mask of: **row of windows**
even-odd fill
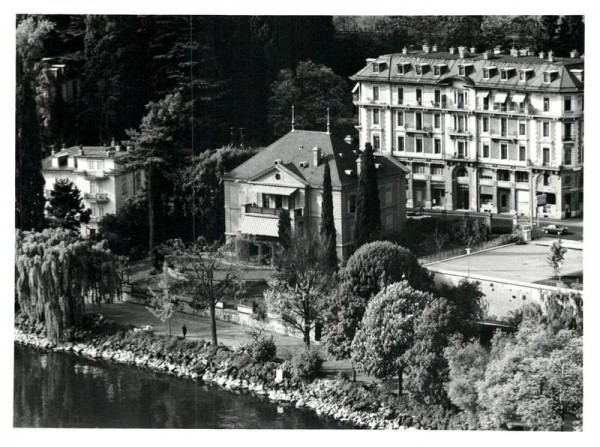
[[[466,142],[458,141],[456,148],[456,156],[463,157],[467,155],[467,147]],[[500,143],[500,160],[509,160],[508,143]],[[481,157],[487,159],[491,158],[490,143],[482,143]],[[550,148],[542,148],[542,164],[547,166],[550,162]],[[527,161],[527,151],[526,147],[522,145],[518,147],[518,161]],[[564,153],[564,164],[569,166],[572,162],[572,152],[571,148],[565,148]],[[398,136],[396,150],[402,152],[406,150],[405,141],[405,136]],[[423,139],[417,138],[415,141],[415,153],[423,153]],[[381,150],[381,140],[379,135],[373,135],[373,146],[374,150]],[[441,154],[441,139],[434,139],[434,154]]]
[[[454,130],[461,131],[468,131],[468,120],[466,116],[460,115],[453,115],[454,126]],[[423,112],[414,112],[414,117],[415,129],[419,130],[423,130]],[[563,136],[565,141],[572,139],[572,123],[567,122],[563,124]],[[498,118],[500,126],[500,134],[507,137],[508,122],[508,118]],[[403,127],[405,124],[405,111],[396,111],[396,121],[397,127]],[[482,132],[486,133],[490,131],[490,117],[481,117]],[[380,124],[380,109],[372,109],[372,124],[376,126]],[[433,129],[441,129],[441,114],[437,113],[433,115]],[[542,137],[550,137],[550,122],[544,121],[542,124]],[[518,136],[526,136],[526,122],[518,121]]]
[[[454,103],[458,105],[459,108],[463,108],[469,104],[469,95],[467,90],[454,89]],[[569,112],[573,111],[572,106],[572,97],[566,95],[563,99],[564,111]],[[442,94],[440,89],[434,89],[434,105],[438,107],[442,104]],[[404,87],[397,87],[397,104],[404,104]],[[372,85],[373,101],[380,101],[380,87],[376,85]],[[415,90],[416,100],[417,104],[422,104],[423,92],[423,88],[416,88]],[[543,97],[543,112],[550,112],[550,97]],[[489,110],[489,96],[483,97],[482,105],[484,110]],[[523,95],[523,100],[518,101],[520,108],[524,108],[525,104],[525,98]],[[506,95],[504,103],[508,100],[508,95]]]

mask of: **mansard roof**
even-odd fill
[[[489,54],[488,60],[484,58],[483,53],[466,53],[462,59],[459,54],[446,52],[429,53],[421,51],[413,51],[406,54],[398,53],[383,55],[375,59],[370,59],[366,66],[350,78],[357,81],[364,81],[421,84],[430,84],[443,83],[459,75],[459,65],[470,65],[470,69],[464,76],[472,81],[475,88],[488,88],[529,91],[539,91],[563,93],[583,91],[583,83],[576,78],[569,70],[584,68],[584,62],[583,58],[563,58],[555,57],[552,62],[545,58],[530,56],[515,56],[500,54]],[[528,69],[532,71],[526,82],[519,82],[518,71]],[[501,80],[500,71],[504,69],[513,69],[514,73],[506,80]],[[544,83],[544,74],[548,71],[554,71],[558,74],[552,77],[551,83]],[[439,76],[434,76],[434,65],[444,65],[444,69]],[[483,79],[483,71],[485,67],[493,68],[489,79]],[[418,65],[430,68],[423,70],[422,75],[417,75],[414,67]],[[399,74],[398,65],[410,66],[404,74]],[[373,72],[372,63],[380,64],[378,72]]]

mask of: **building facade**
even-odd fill
[[[131,172],[124,172],[121,166],[120,159],[127,154],[128,149],[112,142],[110,147],[92,146],[75,146],[55,151],[43,160],[42,171],[45,181],[45,195],[48,199],[54,183],[59,179],[68,179],[81,191],[81,195],[84,206],[92,210],[90,222],[80,228],[83,236],[93,235],[97,232],[99,219],[110,213],[115,214],[122,205],[127,197],[134,195],[144,187],[144,174],[142,170]]]
[[[241,237],[254,240],[254,254],[269,256],[271,244],[278,239],[279,212],[283,209],[289,210],[293,233],[314,233],[319,231],[321,224],[322,185],[325,162],[329,164],[331,173],[334,217],[338,257],[345,260],[351,255],[359,172],[361,164],[360,151],[350,143],[326,132],[293,130],[235,169],[224,176],[226,236],[230,240]],[[377,154],[376,159],[382,226],[386,231],[402,231],[406,216],[405,175],[409,170],[391,156]]]
[[[583,103],[584,60],[574,50],[568,58],[557,58],[550,52],[537,55],[528,50],[512,50],[506,55],[499,49],[477,53],[474,48],[450,48],[448,52],[438,52],[437,48],[424,45],[421,51],[406,51],[367,60],[367,65],[351,78],[357,82],[353,90],[354,102],[358,110],[358,128],[361,148],[368,141],[380,153],[394,156],[412,170],[407,179],[407,207],[412,208],[431,208],[499,213],[558,218],[581,216],[583,212]]]

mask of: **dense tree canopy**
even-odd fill
[[[349,114],[347,104],[348,86],[346,81],[324,65],[319,65],[309,60],[300,62],[295,70],[285,69],[280,72],[278,77],[271,87],[272,94],[269,99],[269,121],[273,136],[278,137],[283,135],[291,130],[291,111],[293,105],[295,114],[294,118],[296,129],[325,131],[327,127],[327,111],[329,107],[330,119],[334,128],[340,123],[340,119]]]
[[[580,421],[582,416],[583,394],[583,366],[582,335],[565,327],[560,316],[551,324],[544,323],[536,309],[526,310],[515,334],[497,334],[492,341],[492,346],[490,354],[475,341],[466,344],[456,338],[445,351],[449,366],[448,397],[458,406],[468,412],[473,428],[490,429],[505,429],[514,423],[524,423],[534,430],[562,430],[569,415]]]
[[[337,358],[348,358],[350,354],[350,346],[368,303],[370,299],[388,285],[406,280],[414,289],[427,290],[431,285],[431,278],[427,270],[420,266],[415,256],[409,251],[389,241],[376,241],[362,246],[349,258],[345,266],[340,272],[340,285],[334,294],[330,296],[327,311],[325,331],[326,335],[326,345],[329,352]]]
[[[224,174],[232,170],[257,153],[257,149],[227,146],[213,151],[206,151],[191,159],[191,163],[180,171],[175,181],[175,186],[187,212],[196,216],[196,235],[205,237],[210,240],[218,240],[223,236],[225,229],[225,216],[224,207],[225,201],[223,179]]]

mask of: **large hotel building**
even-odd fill
[[[555,57],[551,51],[537,55],[530,51],[513,49],[506,55],[498,48],[478,54],[474,48],[457,47],[444,53],[425,45],[421,51],[406,51],[367,60],[367,65],[351,78],[357,82],[353,90],[354,102],[358,109],[358,124],[360,147],[370,141],[376,151],[396,157],[412,171],[407,177],[407,207],[490,212],[556,218],[566,218],[583,215],[583,102],[584,59],[575,50],[566,58]]]

